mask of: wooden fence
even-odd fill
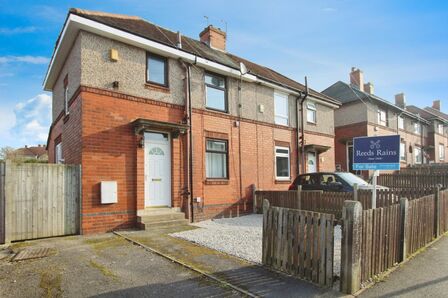
[[[362,225],[361,270],[361,282],[366,282],[376,275],[392,267],[401,261],[401,229],[400,225],[401,221],[401,212],[400,205],[397,204],[389,207],[366,210],[362,211]]]
[[[5,183],[5,164],[4,162],[0,162],[0,244],[6,243],[5,242],[5,191],[5,187],[4,189]]]
[[[80,183],[80,166],[46,164],[32,164],[7,162],[5,169],[5,185],[4,189],[5,195],[5,242],[55,236],[75,234],[79,233]]]
[[[325,287],[331,287],[333,283],[334,231],[334,215],[293,209],[270,206],[268,201],[266,200],[263,207],[263,235],[262,258],[263,265],[312,282]]]
[[[402,198],[398,204],[376,209],[362,210],[361,202],[353,201],[344,202],[343,216],[341,274],[341,291],[347,294],[352,294],[359,290],[362,284],[371,281],[373,277],[385,271],[399,263],[425,246],[448,230],[448,190],[438,190],[433,194],[410,200]]]
[[[419,199],[409,201],[409,207],[407,213],[407,218],[404,224],[405,228],[407,231],[406,243],[407,249],[407,254],[409,255],[415,252],[419,249],[423,247],[428,243],[432,241],[435,236],[435,198],[433,194]]]
[[[372,208],[372,190],[358,190],[356,193],[352,192],[334,192],[312,191],[266,191],[256,190],[254,198],[254,213],[262,213],[262,204],[263,200],[268,200],[272,206],[296,209],[333,214],[339,220],[342,216],[342,210],[344,205],[344,201],[349,200],[355,200],[360,202],[364,210]],[[415,189],[393,190],[394,189],[377,190],[377,207],[387,207],[395,204],[399,204],[401,198],[405,197],[411,200],[430,194],[434,193],[436,189]]]
[[[433,188],[440,184],[444,188],[448,187],[448,174],[415,174],[417,173],[405,174],[400,173],[398,174],[381,174],[377,179],[377,183],[380,185],[395,189],[406,189]]]

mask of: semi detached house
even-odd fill
[[[196,40],[168,30],[137,17],[70,9],[56,46],[44,83],[44,89],[53,92],[53,120],[47,144],[50,162],[82,165],[81,233],[93,233],[138,226],[139,218],[152,207],[169,207],[195,221],[213,217],[236,216],[252,211],[252,189],[285,189],[299,171],[334,170],[334,109],[338,108],[340,102],[311,89],[307,93],[304,86],[272,70],[226,52],[226,33],[212,26],[205,28]]]

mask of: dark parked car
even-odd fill
[[[290,186],[288,190],[297,190],[299,184],[302,186],[302,190],[319,190],[335,192],[353,192],[353,187],[355,183],[358,185],[358,189],[373,189],[373,185],[370,184],[361,178],[349,172],[320,172],[318,173],[311,173],[299,175]],[[378,189],[386,189],[386,187],[376,185]]]

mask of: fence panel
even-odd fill
[[[448,231],[448,190],[444,190],[440,191],[439,216],[439,228],[441,233],[444,233]]]
[[[80,182],[80,170],[79,166],[47,164],[22,164],[6,162],[5,190],[6,206],[5,212],[6,224],[6,241],[22,240],[64,235],[77,234],[79,230]]]
[[[448,176],[445,171],[445,173],[427,173],[395,174],[381,174],[377,179],[378,184],[384,186],[391,188],[398,189],[405,189],[412,188],[410,189],[423,188],[433,188],[440,184],[444,187],[448,187]]]
[[[397,204],[389,207],[366,210],[362,211],[362,238],[361,261],[361,282],[369,281],[373,277],[378,274],[385,271],[400,262],[401,232],[400,226],[401,218],[400,205]]]
[[[5,164],[4,162],[0,162],[0,244],[4,244],[5,242]]]
[[[334,221],[334,215],[270,206],[267,201],[263,209],[263,246],[262,261],[264,265],[302,279],[308,280],[319,285],[327,287],[331,287],[333,283]]]
[[[417,199],[409,201],[409,208],[408,213],[409,215],[407,239],[408,255],[412,254],[422,247],[433,240],[435,233],[434,229],[435,215],[434,195],[430,195]]]

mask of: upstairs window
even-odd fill
[[[147,75],[146,79],[148,83],[156,84],[167,87],[168,85],[168,65],[167,58],[156,55],[151,53],[147,53]]]
[[[62,142],[59,142],[55,147],[55,163],[60,164],[62,164],[64,161],[62,153]]]
[[[227,112],[226,86],[226,81],[224,77],[214,74],[206,73],[205,76],[206,105],[207,108],[220,111]]]
[[[279,180],[289,180],[290,178],[290,158],[289,149],[290,148],[286,147],[275,146],[275,157],[276,175],[276,179]]]
[[[439,144],[439,159],[440,161],[444,161],[445,159],[445,148],[444,144]]]
[[[64,111],[65,115],[68,115],[69,113],[69,103],[68,86],[68,74],[64,79],[64,87],[63,91],[64,93]]]
[[[308,102],[306,106],[307,110],[307,122],[316,124],[315,123],[317,122],[317,111],[315,103],[311,102]]]
[[[419,134],[421,134],[421,124],[417,122],[415,122],[414,125],[414,133]]]
[[[438,124],[438,133],[443,135],[444,133],[444,125],[442,124]]]
[[[398,128],[400,129],[404,129],[404,118],[402,116],[398,116]]]
[[[378,124],[383,126],[387,126],[387,113],[386,111],[382,109],[378,109]]]
[[[274,106],[275,112],[275,124],[284,125],[286,125],[285,126],[289,124],[288,109],[288,95],[280,93],[275,92],[274,95],[274,100],[275,108]]]
[[[223,140],[218,140],[206,139],[206,178],[228,179],[227,163],[228,157],[228,150],[227,141]]]

